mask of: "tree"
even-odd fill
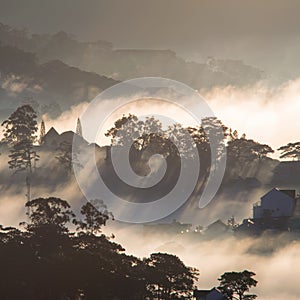
[[[7,142],[10,148],[9,163],[9,168],[14,169],[18,172],[25,171],[26,173],[27,197],[27,201],[29,201],[31,197],[31,177],[32,171],[33,161],[37,161],[39,157],[34,149],[34,143],[37,138],[36,133],[38,129],[36,120],[37,116],[33,108],[29,105],[23,105],[16,110],[9,118],[2,123],[2,126],[5,128],[4,133],[4,141]]]
[[[107,208],[103,201],[101,200],[95,199],[97,200],[92,200],[84,205],[83,205],[81,209],[81,213],[84,217],[84,219],[79,221],[78,220],[74,220],[74,224],[77,225],[77,229],[80,230],[84,230],[88,233],[93,235],[101,232],[101,227],[106,225],[106,223],[112,214],[108,212]]]
[[[170,156],[178,156],[179,153],[186,154],[190,154],[193,146],[191,142],[192,141],[189,130],[184,128],[178,123],[171,125],[165,130],[164,130],[161,122],[153,117],[146,117],[145,120],[139,120],[135,115],[129,114],[128,116],[124,116],[116,121],[111,129],[109,129],[105,135],[111,137],[111,145],[114,146],[133,146],[133,149],[141,155],[144,151],[150,154],[160,154],[165,157]],[[175,146],[174,141],[178,144]]]
[[[231,165],[231,169],[236,169],[240,176],[244,170],[249,168],[249,164],[251,165],[255,162],[260,163],[268,158],[270,154],[274,153],[274,150],[269,146],[265,144],[261,144],[251,139],[246,139],[245,137],[241,137],[241,138],[229,140],[227,144],[227,153],[228,161]]]
[[[238,134],[237,130],[232,131],[231,127],[229,130],[229,135],[228,136],[230,141],[231,139],[231,141],[239,138],[238,135]]]
[[[25,203],[28,209],[27,214],[29,220],[20,224],[24,226],[28,237],[24,242],[32,250],[34,263],[32,261],[33,276],[37,277],[40,267],[46,268],[42,273],[45,278],[35,278],[33,282],[39,283],[35,295],[39,288],[44,286],[45,290],[43,293],[50,294],[47,299],[56,298],[60,298],[51,294],[55,293],[59,294],[61,289],[66,289],[61,287],[60,280],[56,279],[58,270],[61,270],[66,276],[69,272],[67,264],[68,260],[72,259],[71,255],[73,246],[72,239],[72,234],[69,230],[72,221],[75,217],[67,201],[53,197],[47,198],[38,198]],[[47,281],[52,282],[51,285],[47,284]]]
[[[28,219],[27,223],[23,223],[25,230],[21,230],[11,227],[4,227],[0,225],[0,263],[5,272],[0,272],[0,299],[112,299],[135,300],[146,299],[151,300],[190,299],[194,281],[198,275],[197,270],[186,266],[177,256],[160,253],[153,253],[150,258],[142,260],[131,255],[126,255],[122,246],[109,240],[104,234],[97,235],[82,231],[76,233],[72,231],[71,222],[75,217],[67,201],[55,197],[34,199],[26,203]],[[106,215],[106,209],[102,201],[93,201],[88,205],[84,205],[82,209],[84,215],[89,216],[89,221],[85,221],[94,233],[98,225],[104,224],[106,218],[98,215],[99,211]]]
[[[244,293],[249,292],[250,288],[257,286],[257,281],[253,278],[256,274],[251,271],[245,270],[241,272],[226,272],[218,279],[220,282],[220,286],[218,287],[229,299],[248,300],[254,300],[257,296],[253,294],[246,294]]]
[[[228,142],[228,154],[230,158],[243,160],[244,161],[250,161],[257,158],[262,159],[268,157],[269,154],[274,153],[274,150],[269,146],[265,144],[261,144],[250,139],[241,138],[239,139],[235,139]]]
[[[56,158],[60,163],[63,167],[63,168],[69,172],[71,172],[72,168],[72,144],[69,142],[65,141],[60,143],[58,149],[57,147],[58,154],[56,157]]]
[[[172,156],[179,155],[179,152],[180,153],[186,157],[193,158],[193,153],[194,155],[193,149],[195,145],[195,143],[193,139],[193,137],[190,132],[191,128],[187,129],[182,127],[179,123],[176,123],[171,126],[168,127],[165,144],[165,152],[172,155]],[[176,141],[176,145],[172,143],[174,142],[172,141]]]
[[[151,293],[153,298],[150,299],[161,299],[165,300],[170,299],[190,299],[194,283],[197,278],[198,273],[197,269],[191,268],[184,265],[184,264],[177,256],[165,253],[153,253],[149,258],[144,260],[146,265],[150,267],[147,280],[148,282],[148,289]]]
[[[205,160],[211,160],[206,157],[211,155],[211,145],[210,136],[214,137],[214,141],[216,148],[216,152],[217,158],[221,158],[224,154],[225,141],[227,137],[230,137],[230,131],[228,127],[223,124],[220,120],[215,117],[207,117],[202,120],[202,125],[196,128],[190,127],[189,126],[188,130],[195,142],[200,155]]]
[[[67,224],[71,222],[75,216],[70,207],[67,201],[58,198],[52,197],[47,198],[38,198],[27,202],[25,205],[29,209],[27,213],[29,219],[29,223],[25,223],[27,230],[32,231],[39,227],[46,226],[55,226],[59,232],[68,232]]]
[[[148,117],[143,121],[138,119],[136,115],[129,114],[128,116],[124,116],[116,121],[111,129],[109,129],[105,135],[111,137],[111,144],[115,146],[117,145],[120,146],[131,145],[132,141],[136,150],[141,151],[145,150],[149,145],[153,146],[157,140],[161,141],[160,137],[164,135],[161,122],[153,117]]]
[[[79,153],[80,155],[80,151],[78,147],[73,148],[73,146],[70,142],[66,141],[60,143],[58,148],[57,149],[57,154],[56,158],[59,162],[63,168],[63,170],[66,170],[70,175],[74,164],[75,165],[80,168],[82,166],[79,161],[78,158]]]
[[[122,118],[119,119],[114,122],[114,127],[110,128],[105,134],[105,136],[110,137],[111,137],[111,145],[115,146],[118,145],[126,145],[128,142],[127,138],[132,139],[139,138],[139,134],[137,126],[138,119],[135,115],[131,114],[127,116],[123,115]]]
[[[288,143],[287,145],[283,146],[282,146],[277,150],[281,151],[280,159],[281,158],[291,158],[294,160],[300,160],[300,142],[296,142],[294,143]]]

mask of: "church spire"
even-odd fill
[[[40,146],[43,142],[44,137],[46,132],[45,127],[45,123],[43,119],[41,122],[40,133],[39,142]]]
[[[81,123],[80,118],[77,119],[76,134],[82,137],[82,127]]]

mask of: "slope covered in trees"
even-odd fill
[[[82,71],[78,68],[72,67],[58,60],[49,61],[46,63],[40,64],[36,55],[32,53],[24,51],[12,46],[4,45],[0,43],[0,98],[2,111],[6,107],[13,110],[22,100],[31,98],[38,108],[41,113],[49,113],[51,117],[56,117],[73,105],[92,100],[96,95],[105,89],[117,83],[115,80],[93,73]],[[3,116],[0,112],[0,118]]]
[[[0,226],[0,261],[2,269],[7,271],[0,273],[0,296],[2,300],[33,299],[39,300],[80,299],[113,299],[117,300],[152,299],[190,299],[198,271],[196,269],[186,266],[177,256],[164,253],[154,253],[148,258],[142,259],[125,254],[124,250],[121,245],[115,243],[101,233],[101,227],[104,226],[109,216],[105,207],[96,200],[97,209],[90,203],[83,205],[80,218],[76,217],[67,201],[53,197],[49,198],[37,198],[26,203],[28,217],[26,222],[21,223],[22,229]],[[75,230],[70,230],[72,223],[75,224]]]
[[[81,170],[85,164],[85,160],[95,156],[99,173],[105,183],[116,195],[133,202],[146,202],[158,199],[171,191],[179,178],[181,167],[181,155],[191,160],[192,164],[195,159],[190,150],[195,147],[201,164],[195,188],[185,205],[169,216],[169,220],[180,217],[185,214],[191,217],[200,213],[198,202],[212,167],[210,143],[207,133],[219,126],[223,131],[222,143],[226,146],[226,153],[227,160],[225,173],[219,190],[211,205],[221,204],[225,206],[227,201],[238,208],[241,201],[248,208],[257,199],[252,196],[276,186],[282,186],[299,187],[299,165],[295,162],[281,162],[270,157],[274,150],[267,145],[258,143],[244,135],[239,136],[237,132],[233,131],[216,118],[205,119],[202,126],[184,128],[178,123],[163,129],[161,122],[150,116],[144,120],[139,120],[136,116],[129,114],[116,121],[113,127],[107,131],[107,136],[111,138],[111,144],[121,148],[129,143],[132,137],[135,140],[129,154],[130,165],[136,174],[144,176],[150,173],[149,158],[154,154],[159,154],[165,158],[167,168],[161,180],[153,186],[145,188],[135,188],[120,179],[113,166],[110,155],[110,146],[102,147],[86,142],[81,134],[82,130],[80,122],[76,123],[81,129],[76,133],[70,131],[58,134],[54,128],[50,129],[40,140],[39,144],[32,145],[30,149],[32,163],[30,175],[33,195],[37,196],[38,192],[49,193],[59,190],[63,191],[70,186],[72,187],[69,198],[74,204],[80,202],[83,197],[73,172],[73,164]],[[25,175],[13,173],[9,168],[8,162],[12,161],[12,154],[17,154],[22,159],[23,148],[14,149],[15,145],[6,136],[0,146],[2,165],[0,180],[3,191],[12,191],[16,194],[25,194],[24,183]],[[79,140],[80,148],[72,153],[72,144],[74,137]],[[187,134],[191,137],[196,146],[190,144]],[[225,210],[221,212],[227,219],[229,211]],[[178,148],[171,141],[177,139]],[[157,165],[157,173],[164,165]],[[16,123],[14,128],[15,134],[24,134],[17,132]],[[219,152],[220,157],[226,154]],[[22,167],[23,161],[18,162]],[[39,161],[32,161],[39,157]],[[28,166],[25,158],[24,164]],[[93,181],[91,176],[88,181]],[[119,157],[122,161],[125,157]]]
[[[112,44],[106,41],[88,42],[79,42],[72,36],[62,31],[52,35],[48,34],[41,35],[28,33],[26,30],[16,29],[0,23],[0,41],[5,44],[15,46],[26,51],[36,53],[42,62],[47,62],[51,60],[60,60],[70,65],[75,66],[83,70],[93,72],[113,78],[117,80],[124,80],[135,77],[154,76],[164,77],[174,79],[185,83],[196,89],[207,88],[214,86],[233,85],[245,85],[252,84],[264,78],[263,72],[258,69],[245,64],[241,61],[237,60],[221,60],[210,58],[204,63],[188,62],[176,55],[176,53],[170,50],[160,50],[146,49],[142,50],[130,49],[114,49]]]

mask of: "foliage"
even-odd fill
[[[261,159],[266,158],[269,154],[274,153],[274,150],[269,146],[265,144],[261,144],[250,139],[240,138],[238,139],[234,139],[228,142],[228,155],[233,159],[239,159],[245,161],[250,161],[254,159]]]
[[[101,232],[101,227],[104,226],[109,219],[110,215],[112,218],[112,214],[108,212],[107,208],[102,200],[96,199],[97,200],[92,200],[84,205],[83,205],[81,209],[81,213],[84,218],[83,220],[77,221],[79,220],[74,220],[74,224],[77,225],[77,229],[80,230],[85,230],[87,233],[94,234]]]
[[[5,128],[4,133],[4,140],[11,148],[9,157],[10,159],[8,163],[11,169],[16,169],[16,171],[22,171],[29,170],[31,173],[32,160],[39,160],[33,145],[37,138],[36,133],[38,129],[36,119],[37,117],[35,112],[30,105],[23,105],[16,110],[9,118],[2,123],[2,126]]]
[[[250,288],[257,286],[257,281],[253,278],[256,274],[253,272],[245,270],[241,272],[227,272],[222,275],[219,279],[220,283],[219,289],[226,295],[227,295],[229,299],[247,300],[251,300],[256,298],[257,296],[253,294],[246,294],[244,293],[249,292]]]
[[[81,208],[83,220],[77,220],[67,201],[55,197],[34,199],[26,203],[28,219],[24,226],[24,230],[0,226],[0,262],[2,269],[6,271],[0,273],[0,299],[7,300],[82,299],[108,299],[123,300],[156,299],[156,291],[150,287],[158,286],[165,291],[166,299],[183,299],[189,295],[192,289],[196,274],[196,270],[185,266],[176,256],[158,253],[153,255],[148,259],[141,260],[136,257],[125,254],[122,246],[109,240],[104,234],[97,235],[108,219],[108,212],[102,201],[90,201]],[[82,226],[77,234],[71,230],[74,219]]]
[[[56,158],[65,171],[66,171],[70,174],[74,165],[75,165],[80,168],[82,167],[78,159],[78,155],[80,154],[80,151],[77,146],[76,149],[72,147],[74,146],[69,142],[65,141],[65,142],[60,143],[57,149],[57,154]]]
[[[147,259],[145,259],[145,263],[150,267],[149,278],[149,289],[154,296],[158,299],[189,299],[191,296],[191,291],[193,287],[194,282],[198,273],[196,269],[185,266],[181,260],[177,256],[169,254],[163,253],[154,253]]]
[[[113,127],[107,131],[106,136],[111,137],[111,145],[116,146],[133,145],[137,151],[142,151],[146,150],[151,153],[158,153],[164,156],[177,156],[180,154],[189,157],[192,152],[191,150],[196,146],[201,155],[209,152],[209,136],[213,135],[219,143],[223,143],[226,139],[228,128],[224,125],[216,118],[206,118],[202,120],[202,125],[199,127],[191,127],[185,128],[178,123],[173,124],[164,129],[161,122],[153,117],[146,117],[145,120],[140,120],[135,115],[129,114],[128,116],[124,116],[116,121]]]
[[[54,225],[58,227],[62,231],[67,231],[66,225],[75,217],[74,213],[71,211],[70,206],[67,201],[53,197],[48,198],[40,198],[32,200],[26,203],[25,206],[29,209],[27,213],[30,222],[27,226],[27,230],[31,231],[33,229],[41,226],[48,225]]]
[[[282,146],[278,149],[281,153],[280,158],[291,158],[296,160],[300,160],[300,142],[297,142],[293,143],[288,143],[287,145],[283,146]]]
[[[9,118],[2,123],[2,126],[5,128],[4,133],[4,142],[6,142],[10,148],[10,152],[8,164],[9,164],[9,168],[17,170],[16,172],[26,171],[26,176],[27,194],[26,192],[27,201],[29,201],[31,197],[31,184],[32,162],[34,162],[34,168],[36,163],[39,159],[39,157],[34,149],[34,143],[37,138],[36,133],[38,129],[36,120],[37,116],[33,108],[29,105],[23,105],[16,110]]]

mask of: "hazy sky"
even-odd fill
[[[249,63],[285,73],[293,73],[299,67],[297,61],[300,45],[300,1],[295,0],[169,0],[52,0],[0,0],[0,21],[15,26],[26,27],[35,32],[55,32],[62,29],[75,35],[83,40],[92,40],[103,39],[113,42],[117,47],[136,48],[170,48],[195,59],[201,59],[211,54],[219,57],[230,58],[240,58]]]
[[[40,0],[1,0],[0,16],[3,21],[12,25],[25,26],[35,31],[44,32],[51,32],[63,29],[74,33],[84,39],[91,39],[104,38],[119,44],[133,44],[143,47],[144,45],[153,47],[171,45],[179,46],[183,43],[191,44],[198,44],[202,38],[235,38],[247,36],[264,36],[269,38],[296,34],[300,33],[299,21],[300,11],[300,2],[296,0],[222,0],[125,0],[54,0],[50,1]]]

